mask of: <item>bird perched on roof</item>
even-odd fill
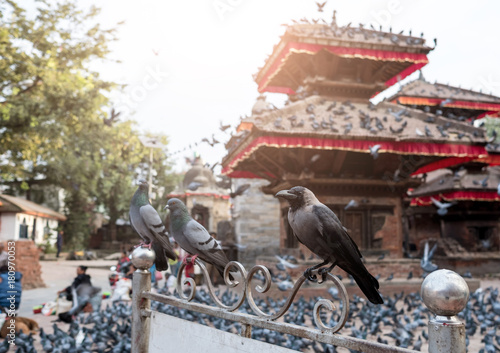
[[[215,266],[218,272],[223,276],[225,267],[229,261],[222,249],[221,245],[208,232],[202,225],[192,218],[185,204],[180,200],[176,198],[169,199],[164,209],[170,210],[170,233],[178,244],[183,249],[195,257],[199,257],[204,261]]]
[[[196,191],[199,187],[203,185],[202,183],[196,182],[194,181],[190,183],[187,187],[188,189],[192,191]]]
[[[156,255],[155,263],[157,271],[164,271],[168,269],[168,258],[174,260],[178,259],[169,240],[168,234],[162,221],[159,215],[149,201],[148,192],[149,185],[143,178],[139,182],[139,186],[132,198],[130,206],[129,215],[131,225],[135,232],[139,234],[143,240],[144,244],[153,249]]]
[[[311,271],[319,268],[318,273],[325,279],[327,273],[337,265],[345,271],[352,275],[360,288],[366,296],[372,303],[381,304],[383,300],[378,292],[379,283],[368,271],[361,260],[362,256],[357,246],[347,232],[334,212],[319,201],[309,189],[298,185],[288,190],[283,190],[277,193],[277,197],[287,200],[290,206],[288,214],[288,221],[297,239],[325,261],[306,270],[304,276],[312,281],[316,281],[316,277],[311,275]],[[321,267],[331,263],[331,267]]]

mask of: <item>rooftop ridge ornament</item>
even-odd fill
[[[306,278],[303,274],[298,278],[283,306],[279,310],[274,313],[267,313],[261,310],[256,303],[253,296],[253,290],[263,294],[271,289],[272,281],[269,269],[262,265],[255,265],[248,273],[240,262],[233,261],[229,262],[224,271],[224,280],[226,285],[230,288],[240,289],[238,292],[238,300],[232,305],[226,305],[219,299],[215,293],[215,288],[211,280],[208,272],[203,262],[196,258],[194,262],[200,268],[209,293],[215,303],[220,309],[231,312],[237,310],[244,302],[246,298],[250,308],[257,316],[274,321],[284,316],[292,304],[301,287],[306,282]],[[343,304],[340,307],[340,316],[338,322],[332,327],[327,326],[323,321],[320,314],[322,309],[326,309],[330,311],[334,311],[338,309],[331,300],[320,298],[315,304],[313,311],[313,319],[318,329],[327,333],[335,333],[344,327],[348,317],[349,311],[349,300],[346,288],[338,277],[328,273],[325,277],[325,281],[316,283],[321,284],[328,280],[332,282],[338,290],[340,302]],[[192,278],[185,278],[183,281],[181,276],[177,276],[176,289],[178,294],[181,299],[187,302],[192,301],[196,294],[197,285]],[[261,272],[264,278],[263,284],[252,287],[252,280],[257,272]],[[234,268],[238,271],[242,279],[234,280],[230,280],[229,273],[232,270],[234,278]],[[183,262],[177,273],[182,273],[188,263]],[[185,295],[182,284],[189,286],[189,293]],[[317,274],[317,269],[311,273]]]

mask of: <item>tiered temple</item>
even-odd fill
[[[391,102],[383,102],[375,106],[369,102],[369,98],[419,69],[428,63],[427,54],[431,49],[422,38],[364,28],[339,27],[334,20],[332,24],[297,24],[289,26],[271,55],[255,77],[260,92],[279,92],[288,94],[290,102],[281,109],[270,108],[260,96],[250,117],[243,119],[235,136],[226,145],[229,154],[223,159],[223,173],[234,178],[262,178],[269,181],[269,185],[263,188],[264,193],[273,194],[282,189],[300,185],[310,188],[320,200],[335,211],[353,238],[365,254],[387,253],[394,257],[403,257],[403,242],[408,243],[409,234],[403,201],[408,189],[418,187],[422,180],[411,176],[423,168],[447,157],[466,161],[487,157],[484,130],[457,119],[453,120],[432,113]],[[281,203],[281,247],[285,249],[299,247],[286,222],[287,205]],[[356,207],[346,207],[353,200]]]

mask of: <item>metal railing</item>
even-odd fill
[[[271,288],[271,275],[266,267],[259,265],[253,267],[248,273],[239,262],[231,262],[225,267],[224,278],[227,286],[238,293],[237,300],[231,305],[224,304],[217,296],[205,265],[196,258],[195,263],[201,268],[209,293],[216,305],[216,307],[193,302],[197,288],[195,281],[187,277],[183,283],[180,275],[177,279],[177,292],[180,298],[158,294],[151,292],[151,274],[148,270],[154,262],[154,251],[137,247],[132,256],[132,262],[137,269],[133,277],[133,286],[132,353],[149,353],[149,336],[151,320],[151,300],[215,317],[240,323],[241,328],[239,336],[251,338],[252,327],[256,327],[296,336],[327,344],[367,353],[380,353],[384,352],[409,353],[417,351],[343,335],[337,333],[346,323],[349,312],[349,299],[345,287],[336,276],[329,274],[324,279],[329,281],[338,289],[341,305],[339,305],[340,316],[333,328],[328,326],[322,320],[320,312],[323,308],[334,312],[337,308],[329,299],[319,299],[314,305],[313,320],[318,329],[277,321],[287,312],[299,290],[306,280],[303,275],[297,280],[283,306],[274,313],[269,314],[259,308],[254,299],[254,289],[259,293],[265,293]],[[466,305],[469,294],[469,289],[464,279],[454,272],[447,270],[439,270],[428,275],[422,284],[421,294],[425,305],[436,317],[430,320],[428,325],[430,353],[466,353],[465,334],[465,325],[455,317]],[[252,280],[259,271],[264,276],[263,284],[252,287]],[[236,310],[246,301],[255,315],[250,315]],[[186,264],[182,264],[177,273],[182,273]],[[236,279],[231,279],[230,270]]]

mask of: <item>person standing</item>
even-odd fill
[[[56,257],[59,258],[63,243],[63,234],[64,234],[63,230],[60,230],[57,234],[57,239],[56,243],[57,249],[57,253]]]

